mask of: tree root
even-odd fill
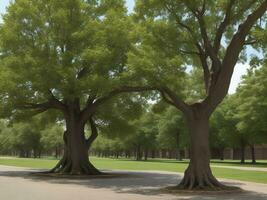
[[[71,175],[101,175],[102,173],[91,164],[90,161],[84,161],[80,163],[78,168],[74,169],[71,160],[69,160],[64,156],[53,169],[49,170],[48,173],[68,174]]]
[[[185,173],[185,175],[183,179],[179,185],[178,184],[178,189],[185,190],[200,190],[215,191],[231,189],[231,187],[228,187],[219,182],[212,174],[210,168],[209,170],[205,170],[201,172],[194,171],[189,168],[188,168]]]

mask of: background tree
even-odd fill
[[[44,151],[51,151],[55,153],[55,157],[57,158],[59,157],[64,146],[64,143],[62,139],[63,137],[64,129],[62,124],[49,124],[45,129],[41,131],[41,143]]]
[[[263,65],[257,69],[253,69],[249,70],[247,75],[243,79],[241,84],[237,91],[238,101],[237,112],[235,116],[238,120],[238,122],[236,126],[238,130],[243,136],[244,139],[251,150],[252,163],[256,163],[254,144],[262,144],[267,141],[266,130],[267,132],[266,119],[267,115],[266,108],[266,75],[267,74],[266,65]],[[251,95],[251,91],[253,91],[253,95]],[[245,158],[242,158],[243,163]]]
[[[243,150],[245,150],[245,144],[243,138],[243,134],[242,136],[236,127],[238,120],[235,116],[237,112],[237,106],[239,102],[237,100],[236,95],[229,95],[213,114],[211,120],[211,130],[210,139],[211,147],[215,148],[219,148],[220,152],[220,156],[222,160],[224,157],[223,153],[225,148],[228,147],[236,148],[240,148],[242,153],[242,146],[244,146]]]
[[[136,49],[129,56],[129,61],[132,71],[142,78],[140,81],[145,80],[160,90],[164,99],[173,106],[182,111],[185,116],[189,128],[190,138],[190,151],[191,153],[189,166],[181,183],[179,188],[186,189],[223,188],[222,184],[218,182],[212,174],[209,163],[210,159],[209,140],[209,119],[211,115],[227,94],[235,65],[240,59],[242,51],[247,44],[252,44],[251,39],[251,31],[262,25],[258,23],[267,10],[267,0],[253,1],[241,1],[237,0],[221,1],[197,1],[193,0],[187,1],[150,0],[144,1],[137,1],[136,12],[136,19],[142,27],[140,36],[136,43]],[[177,72],[183,72],[186,66],[200,67],[203,72],[203,85],[205,89],[205,94],[201,99],[197,99],[193,102],[184,101],[181,97],[182,82],[177,79]]]
[[[170,107],[164,112],[166,113],[161,114],[158,125],[159,133],[157,137],[158,142],[161,147],[161,148],[175,150],[176,154],[176,159],[178,160],[182,160],[182,157],[181,152],[184,148],[188,146],[188,140],[187,133],[184,120],[182,115],[181,114],[177,112],[177,110],[171,107]]]

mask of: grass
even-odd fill
[[[180,162],[173,160],[161,160],[161,159],[146,161],[137,161],[122,159],[114,160],[116,159],[100,158],[90,158],[97,168],[101,169],[132,170],[153,170],[160,171],[179,172],[183,173],[188,165],[188,161],[184,161]],[[253,182],[260,183],[267,183],[267,172],[242,170],[233,169],[219,168],[214,167],[212,168],[214,175],[218,178],[222,178]],[[45,169],[52,168],[58,161],[54,159],[28,159],[20,158],[0,157],[0,165],[17,166],[21,167],[34,168],[47,168]],[[212,165],[218,165],[225,166],[223,165],[232,166],[245,166],[233,161],[220,162],[216,161],[212,161]],[[267,167],[267,162],[263,160],[260,164],[254,165],[244,165],[247,167],[253,166],[254,167]]]

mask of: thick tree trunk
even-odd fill
[[[184,177],[179,186],[180,189],[190,189],[188,190],[197,189],[219,189],[225,186],[219,183],[212,173],[210,166],[210,161],[209,138],[209,118],[204,115],[200,115],[202,116],[197,116],[191,117],[187,120],[189,128],[191,144],[190,145],[190,162],[188,167],[185,172]]]
[[[64,153],[63,157],[54,169],[50,170],[52,172],[75,175],[85,174],[88,175],[97,175],[102,173],[94,167],[89,160],[89,154],[88,152],[90,147],[96,136],[92,137],[93,133],[89,139],[86,139],[84,133],[84,126],[79,122],[78,117],[70,116],[66,121],[66,125],[67,129],[64,133],[64,140],[65,144]]]

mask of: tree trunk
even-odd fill
[[[37,154],[38,156],[37,151],[36,149],[35,149],[33,149],[33,157],[36,158],[37,158]]]
[[[241,163],[244,164],[245,162],[245,145],[243,141],[241,141]]]
[[[148,159],[148,149],[145,149],[144,154],[144,158],[146,162]]]
[[[210,160],[209,137],[209,118],[204,115],[197,116],[191,117],[187,119],[189,129],[191,145],[190,143],[190,162],[188,167],[185,172],[184,177],[179,186],[180,189],[190,189],[188,190],[197,189],[218,189],[224,187],[213,175],[210,166]]]
[[[180,131],[177,131],[176,136],[176,159],[181,161],[182,159],[180,152]]]
[[[142,157],[142,153],[140,145],[137,145],[136,152],[136,159],[137,161],[141,161],[143,156]]]
[[[223,162],[224,158],[224,148],[222,148],[224,147],[220,148],[220,160],[222,160]]]
[[[94,167],[89,160],[89,154],[88,152],[92,142],[93,142],[98,135],[93,135],[95,130],[92,129],[92,134],[90,138],[88,139],[85,138],[84,129],[84,125],[79,122],[79,117],[75,117],[75,115],[70,115],[66,120],[66,126],[67,130],[64,133],[64,139],[65,145],[63,157],[54,169],[51,170],[51,172],[61,173],[75,175],[85,174],[88,175],[97,175],[102,173]],[[90,127],[92,128],[92,123]]]
[[[251,145],[250,148],[251,148],[251,152],[252,164],[256,164],[255,150],[255,149],[254,145]]]
[[[153,160],[155,157],[155,150],[152,150],[151,157]]]

